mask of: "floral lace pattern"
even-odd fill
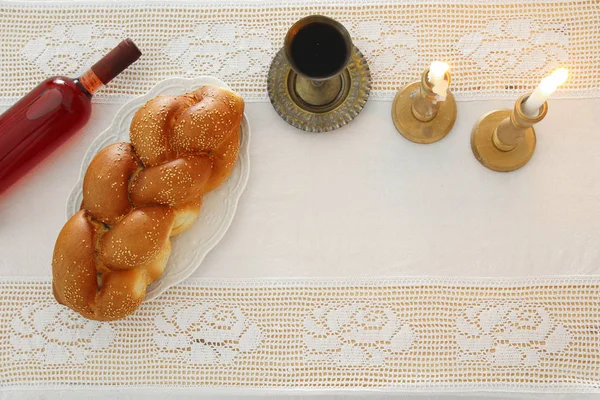
[[[188,280],[186,284],[174,286],[158,298],[145,302],[135,314],[123,320],[105,323],[86,320],[54,301],[49,281],[5,280],[0,285],[0,383],[1,387],[102,385],[167,386],[274,388],[363,388],[464,391],[477,390],[566,392],[600,391],[600,342],[597,335],[600,324],[600,277],[541,277],[518,280],[430,278],[339,280]]]
[[[460,356],[461,361],[470,361],[485,360],[496,366],[534,366],[539,364],[541,358],[547,355],[564,351],[572,340],[572,336],[563,325],[554,321],[544,307],[532,305],[520,305],[516,303],[487,303],[482,305],[467,308],[456,320],[457,333],[456,340],[461,349]]]
[[[20,311],[13,316],[10,323],[12,329],[9,340],[14,350],[14,360],[32,360],[39,361],[44,364],[84,364],[90,352],[106,349],[114,340],[116,335],[110,324],[87,320],[79,315],[64,307],[55,303],[41,304],[28,304],[23,306]]]
[[[193,364],[231,363],[238,354],[254,350],[261,342],[261,332],[256,324],[248,320],[239,308],[232,308],[212,303],[206,303],[175,308],[167,306],[154,320],[156,330],[153,336],[157,346],[162,349],[161,357],[177,357],[182,351],[185,355],[184,361]]]
[[[191,32],[172,38],[166,45],[163,50],[170,60],[175,62],[185,71],[186,75],[192,77],[200,75],[221,76],[224,80],[229,80],[239,74],[243,74],[253,79],[258,79],[267,72],[269,64],[273,56],[274,49],[270,40],[268,27],[246,28],[238,25],[226,24],[212,25],[201,24],[194,27]]]
[[[397,315],[389,308],[358,303],[345,304],[317,307],[312,314],[306,317],[304,324],[306,331],[304,335],[304,340],[309,351],[305,359],[309,361],[331,361],[343,365],[383,365],[387,355],[396,352],[408,350],[417,338],[417,334],[410,325],[398,319]]]
[[[473,59],[482,70],[499,73],[507,73],[516,75],[543,71],[555,68],[569,61],[568,46],[569,48],[568,26],[562,23],[545,23],[531,19],[514,19],[506,21],[493,20],[488,23],[485,29],[464,35],[458,42],[456,46],[464,56]]]
[[[369,62],[373,80],[371,98],[391,100],[402,86],[419,78],[425,68],[437,58],[451,64],[453,94],[459,100],[490,99],[513,99],[536,87],[542,77],[559,65],[568,66],[573,73],[554,97],[595,97],[600,95],[600,70],[596,67],[600,52],[600,42],[596,28],[600,14],[600,5],[596,0],[524,2],[515,13],[514,1],[500,0],[493,2],[445,0],[426,2],[401,2],[386,0],[377,2],[321,0],[308,6],[303,0],[245,1],[238,3],[198,2],[172,4],[167,2],[92,4],[82,2],[51,4],[8,3],[3,6],[0,22],[13,28],[0,31],[3,46],[0,61],[0,105],[9,105],[42,80],[52,74],[77,75],[126,36],[132,38],[143,52],[142,58],[93,97],[97,102],[121,102],[130,97],[144,94],[159,81],[174,76],[194,77],[210,75],[222,80],[245,97],[245,101],[267,101],[267,73],[272,60],[282,46],[286,31],[294,22],[308,14],[323,14],[338,20],[347,27],[356,45]]]
[[[75,76],[82,73],[105,54],[106,50],[116,46],[122,39],[124,32],[121,27],[110,27],[93,24],[82,24],[70,25],[60,24],[52,27],[51,31],[26,42],[20,54],[48,75],[61,71],[63,75]]]
[[[358,21],[353,24],[353,42],[363,53],[369,61],[372,73],[376,76],[392,75],[399,74],[408,70],[413,66],[417,64],[419,60],[418,51],[419,45],[416,34],[417,27],[415,24],[409,25],[393,24],[377,21]]]

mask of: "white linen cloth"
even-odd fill
[[[237,7],[208,3],[56,3],[46,4],[4,3],[0,17],[7,29],[0,33],[4,56],[0,60],[0,103],[4,109],[36,82],[57,71],[74,76],[120,39],[131,35],[146,56],[99,94],[88,126],[0,198],[0,398],[75,398],[79,395],[123,398],[172,395],[233,397],[247,393],[270,396],[351,395],[373,398],[400,391],[419,396],[485,391],[488,398],[522,397],[526,391],[560,398],[570,391],[591,399],[600,391],[598,327],[600,323],[600,239],[600,159],[598,62],[600,5],[593,1],[508,2],[361,2],[342,4],[298,1],[285,3],[241,2]],[[65,201],[79,173],[81,159],[94,137],[108,126],[121,103],[168,76],[217,75],[245,96],[252,131],[250,178],[229,231],[188,282],[165,293],[125,321],[103,324],[88,322],[54,303],[49,285],[50,261],[55,238],[65,221]],[[264,81],[268,64],[290,23],[313,11],[342,20],[372,65],[374,94],[356,121],[328,134],[307,134],[285,124],[266,101]],[[471,129],[480,115],[498,108],[511,108],[517,96],[533,88],[542,76],[559,63],[572,68],[572,77],[549,103],[549,115],[535,127],[538,140],[534,158],[522,169],[505,175],[484,169],[473,157],[469,141]],[[444,140],[427,146],[408,142],[396,132],[391,119],[391,98],[403,84],[417,79],[428,62],[438,58],[451,62],[459,115],[453,130]]]
[[[458,119],[452,132],[440,142],[429,145],[412,144],[397,133],[390,118],[391,102],[372,101],[349,126],[327,134],[308,134],[288,126],[267,103],[247,103],[247,114],[252,128],[250,178],[229,231],[196,272],[195,277],[267,277],[446,276],[484,276],[589,275],[600,274],[600,178],[600,136],[598,132],[600,99],[550,100],[548,117],[536,126],[538,144],[532,160],[520,170],[506,174],[486,170],[474,159],[469,143],[471,127],[480,116],[493,109],[512,106],[510,101],[458,102]],[[54,240],[65,221],[65,201],[78,177],[82,156],[94,137],[109,125],[118,105],[95,104],[92,119],[85,129],[7,193],[0,204],[0,251],[3,276],[49,276]]]

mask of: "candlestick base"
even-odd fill
[[[457,114],[457,109],[455,99],[449,90],[447,94],[446,100],[440,103],[439,109],[436,116],[428,122],[423,122],[415,117],[412,110],[413,100],[417,95],[420,89],[421,82],[417,81],[408,85],[397,94],[393,102],[392,109],[392,118],[395,126],[399,133],[407,139],[413,142],[423,144],[428,144],[436,142],[444,138],[451,130],[455,122]]]
[[[499,172],[508,172],[516,170],[522,167],[529,161],[533,154],[536,146],[536,136],[533,127],[524,128],[523,137],[518,143],[515,148],[509,151],[503,151],[494,145],[493,140],[494,131],[502,121],[511,116],[511,110],[504,109],[490,112],[479,119],[472,130],[471,141],[472,150],[476,158],[482,165],[491,170]]]

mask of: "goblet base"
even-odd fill
[[[368,99],[371,88],[371,74],[366,60],[358,48],[354,47],[350,61],[345,69],[338,75],[328,80],[316,83],[297,74],[288,63],[283,48],[279,51],[273,60],[269,70],[267,87],[270,100],[277,113],[289,124],[299,129],[310,132],[325,132],[337,129],[349,123],[361,112]]]

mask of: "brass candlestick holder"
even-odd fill
[[[524,114],[522,110],[522,105],[528,98],[529,94],[520,97],[516,102],[513,110],[506,109],[496,110],[486,114],[480,118],[473,128],[471,138],[471,145],[474,155],[481,164],[489,169],[500,172],[509,172],[520,168],[527,163],[532,156],[536,145],[536,137],[533,125],[542,120],[547,113],[548,107],[546,101],[540,108],[537,116],[531,117]]]
[[[436,96],[428,79],[429,68],[421,75],[421,80],[408,85],[397,94],[392,104],[392,118],[395,126],[399,133],[409,140],[417,143],[426,144],[433,143],[442,139],[449,133],[455,122],[457,114],[456,102],[449,89],[445,101],[436,101]],[[444,78],[450,83],[450,75],[447,71]]]

